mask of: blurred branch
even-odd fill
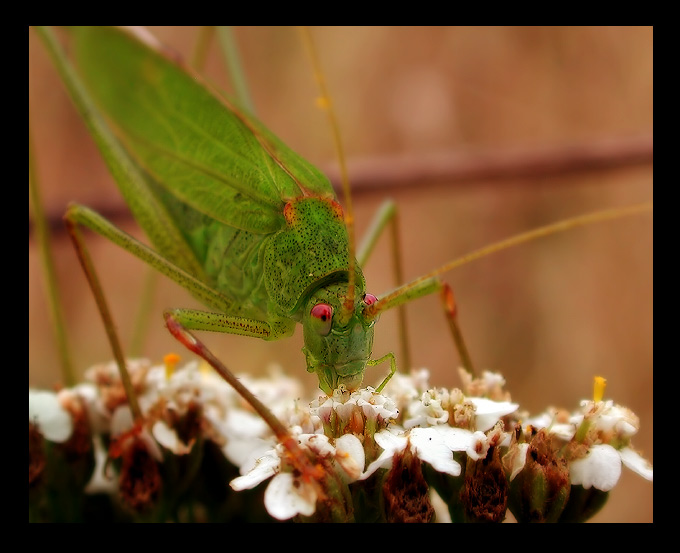
[[[466,185],[481,181],[494,182],[517,179],[535,179],[535,184],[542,184],[544,178],[596,171],[619,169],[634,166],[653,164],[653,134],[630,137],[605,139],[581,144],[520,149],[512,148],[449,152],[412,155],[395,155],[349,160],[348,166],[352,191],[355,196],[372,191],[387,191],[415,185]],[[91,207],[110,220],[128,219],[132,216],[121,198],[120,204],[95,205]],[[54,233],[65,230],[62,220],[64,207],[57,213],[52,210],[47,219]],[[325,167],[325,172],[331,180],[337,191],[340,186],[339,169],[335,166]],[[33,223],[29,218],[29,237],[33,230]]]
[[[376,189],[390,189],[417,184],[469,184],[473,182],[507,180],[520,178],[535,179],[558,176],[583,172],[617,169],[630,166],[651,164],[653,160],[653,135],[644,135],[634,137],[618,138],[573,145],[523,149],[514,148],[432,153],[415,156],[387,156],[378,158],[354,159],[348,163],[353,192],[358,193]],[[338,171],[334,168],[325,172],[335,185]]]

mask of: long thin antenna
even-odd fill
[[[653,210],[653,201],[626,207],[615,208],[598,211],[563,220],[516,235],[481,248],[456,259],[398,288],[372,305],[367,307],[364,312],[367,317],[375,317],[396,298],[416,287],[423,282],[460,266],[502,250],[517,246],[543,237],[575,228],[609,220],[616,219]]]
[[[344,218],[348,233],[349,249],[349,265],[348,288],[344,304],[344,309],[346,316],[354,311],[355,283],[355,253],[354,220],[349,180],[345,156],[340,135],[339,126],[318,57],[311,33],[308,27],[302,25],[300,29],[312,62],[315,77],[320,90],[320,96],[318,100],[319,106],[326,111],[330,122],[340,169],[340,173],[345,203],[345,209]]]

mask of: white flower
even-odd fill
[[[336,459],[348,476],[350,482],[358,480],[362,473],[365,465],[365,452],[361,442],[354,434],[345,434],[335,440],[336,454]]]
[[[628,468],[649,481],[653,481],[653,466],[636,451],[629,447],[624,447],[618,451],[620,455],[622,463]]]
[[[273,476],[264,494],[265,507],[270,515],[280,520],[286,520],[298,515],[310,516],[315,513],[318,496],[318,487],[315,482],[310,482],[289,472],[282,472],[281,459],[288,454],[280,444],[259,458],[249,472],[231,481],[230,486],[237,491],[252,488]],[[363,446],[356,436],[349,434],[338,438],[333,446],[324,434],[302,434],[296,437],[302,447],[312,450],[318,458],[333,457],[346,473],[348,482],[356,480],[363,470],[365,460]]]
[[[391,467],[394,454],[403,452],[409,446],[411,452],[424,462],[429,463],[436,471],[455,476],[461,475],[461,465],[453,459],[453,451],[465,451],[471,449],[478,436],[467,430],[451,427],[447,425],[439,425],[435,427],[421,428],[415,428],[405,431],[399,431],[381,430],[374,435],[375,441],[383,450],[379,457],[369,465],[360,479],[364,480],[371,476],[378,469]]]
[[[571,422],[578,425],[585,420],[589,422],[593,430],[601,433],[610,438],[615,437],[624,439],[628,439],[637,433],[639,429],[639,418],[628,408],[615,404],[610,400],[596,402],[584,399],[581,403],[581,411],[572,417]]]
[[[33,389],[29,389],[29,422],[35,424],[46,439],[50,441],[59,443],[64,442],[69,439],[73,430],[73,421],[71,415],[64,409],[59,401],[56,393],[48,391],[42,391]]]
[[[510,394],[502,389],[506,383],[505,378],[499,373],[494,373],[487,370],[483,371],[481,378],[472,375],[465,369],[461,367],[458,371],[463,384],[463,389],[467,396],[480,397],[485,397],[496,400],[510,400]]]
[[[193,443],[190,445],[185,444],[179,437],[175,429],[170,427],[164,421],[160,420],[155,422],[151,430],[151,433],[157,442],[162,446],[176,455],[184,455],[190,453],[192,448]]]
[[[413,401],[418,399],[424,391],[428,390],[429,384],[429,372],[425,367],[417,370],[413,369],[409,374],[404,374],[399,372],[395,373],[384,388],[383,393],[395,401],[397,407],[402,410]]]
[[[233,408],[228,411],[225,419],[221,425],[221,430],[226,439],[226,444],[222,449],[227,459],[235,465],[241,467],[241,473],[247,472],[251,468],[254,461],[266,451],[274,447],[276,442],[269,427],[258,414],[244,410]]]
[[[131,432],[135,433],[135,422],[129,405],[121,405],[114,410],[111,419],[111,438],[115,440],[119,438],[125,439]],[[139,437],[144,443],[151,456],[161,463],[163,460],[163,455],[156,441],[145,427],[139,428]]]
[[[621,473],[621,458],[617,450],[607,444],[598,444],[591,447],[585,457],[573,461],[570,466],[570,473],[571,483],[576,485],[580,484],[587,489],[594,487],[603,491],[610,491],[617,483]]]
[[[412,402],[408,411],[408,417],[404,422],[404,428],[432,426],[448,423],[449,418],[449,413],[447,409],[450,400],[449,393],[445,388],[439,389],[432,389],[423,393],[418,401]]]
[[[565,441],[569,441],[573,438],[576,431],[576,425],[573,421],[565,422],[559,422],[564,418],[561,413],[554,409],[549,409],[544,412],[534,417],[525,419],[522,424],[525,433],[530,425],[537,430],[545,428],[551,434]]]
[[[477,397],[467,397],[466,401],[472,402],[475,407],[475,429],[483,432],[493,427],[502,417],[515,412],[519,406],[518,404],[506,401],[494,401],[489,399]]]
[[[108,458],[108,452],[103,445],[101,436],[97,434],[93,434],[93,443],[95,458],[95,467],[89,482],[84,489],[85,493],[92,494],[104,493],[109,494],[114,493],[117,489],[118,484],[116,478],[107,476]]]
[[[270,515],[279,520],[287,520],[297,515],[310,516],[315,513],[318,494],[315,487],[295,478],[293,474],[288,472],[276,474],[265,491],[264,500],[266,509]]]
[[[310,413],[324,422],[330,421],[334,414],[344,424],[348,423],[355,412],[359,411],[366,420],[387,422],[399,416],[399,411],[394,401],[386,396],[375,392],[373,388],[367,387],[350,393],[337,388],[330,397],[323,396],[311,402],[310,407]]]
[[[653,481],[653,467],[635,451],[628,446],[618,450],[607,444],[597,444],[591,446],[586,456],[572,462],[570,468],[571,480],[572,484],[579,484],[586,488],[594,487],[603,491],[610,491],[616,485],[621,474],[621,465],[624,465],[646,479]]]
[[[234,479],[230,482],[230,486],[236,491],[253,488],[274,475],[280,470],[281,458],[274,447],[258,458],[248,472]]]

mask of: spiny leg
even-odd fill
[[[396,362],[394,354],[390,352],[383,356],[377,359],[367,361],[367,366],[374,366],[383,362],[389,358],[391,367],[390,372],[380,385],[376,388],[376,392],[379,393],[382,391],[385,386],[396,372],[397,370]]]
[[[276,320],[271,323],[253,318],[232,315],[228,314],[234,311],[233,301],[172,263],[150,248],[116,227],[100,215],[86,207],[79,205],[71,205],[64,218],[72,225],[82,224],[131,253],[190,292],[203,303],[217,310],[216,313],[186,309],[179,309],[172,311],[187,329],[205,330],[256,337],[271,340],[290,335],[295,327],[293,322]]]
[[[138,422],[142,417],[141,410],[137,401],[126,365],[120,341],[116,332],[112,317],[92,261],[82,236],[77,226],[77,222],[66,214],[65,219],[66,226],[75,248],[78,257],[96,301],[118,368],[134,419]]]

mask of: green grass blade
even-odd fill
[[[68,387],[75,385],[76,381],[71,354],[65,330],[65,325],[62,306],[58,288],[53,256],[50,247],[50,239],[49,230],[40,194],[40,190],[29,115],[29,191],[33,212],[33,217],[38,248],[44,273],[45,288],[54,329],[60,362],[63,384]]]

